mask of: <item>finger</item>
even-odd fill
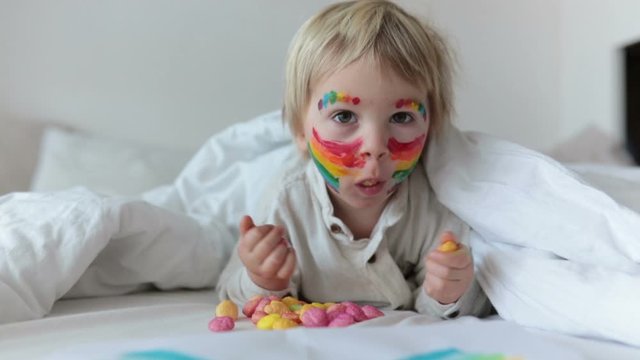
[[[284,263],[286,259],[287,253],[290,251],[283,245],[278,245],[273,251],[268,254],[262,263],[260,267],[260,272],[261,276],[266,277],[270,277],[275,276]]]
[[[243,236],[245,235],[247,231],[256,226],[255,225],[253,221],[253,220],[250,216],[246,215],[241,218],[239,226],[240,235]]]
[[[434,276],[427,276],[423,287],[428,295],[442,304],[449,304],[457,301],[460,297],[462,287],[461,283],[448,281],[439,278]]]
[[[261,261],[264,261],[269,254],[280,244],[282,240],[283,230],[281,227],[274,226],[268,233],[264,235],[251,251],[252,256]],[[286,248],[286,247],[283,243],[283,247]]]
[[[445,288],[446,281],[434,275],[428,273],[425,277],[424,285],[423,286],[427,293],[430,297],[435,298],[439,296],[440,294],[444,292]]]
[[[467,267],[472,263],[472,259],[469,251],[467,247],[461,246],[460,250],[453,252],[449,252],[433,251],[428,254],[426,258],[427,261],[431,261],[450,267],[458,269],[463,269]]]
[[[296,261],[295,252],[291,249],[290,249],[283,264],[276,274],[277,277],[284,280],[290,279],[294,272],[296,267]]]
[[[468,277],[469,267],[461,269],[457,269],[440,264],[436,262],[427,262],[427,273],[431,275],[439,278],[443,280],[452,281],[460,281],[464,280]]]
[[[440,242],[441,244],[447,242],[452,241],[456,243],[458,243],[458,241],[456,235],[451,231],[445,231],[440,237]]]
[[[255,226],[249,230],[241,237],[239,246],[242,251],[249,253],[253,253],[256,247],[268,233],[274,229],[274,225],[265,225]]]

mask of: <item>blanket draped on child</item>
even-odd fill
[[[242,214],[256,215],[259,197],[272,186],[268,180],[295,150],[287,130],[282,124],[280,113],[276,112],[233,126],[211,138],[189,163],[173,184],[150,191],[135,199],[107,198],[81,188],[51,193],[15,193],[0,197],[0,323],[39,318],[47,314],[55,301],[63,297],[118,295],[151,287],[163,289],[208,287],[214,285],[237,236],[237,222]],[[423,157],[428,177],[439,200],[473,228],[471,243],[479,281],[502,318],[524,325],[579,335],[611,339],[640,346],[640,312],[634,309],[640,302],[640,215],[613,201],[607,194],[590,186],[573,173],[548,157],[514,144],[477,133],[463,132],[448,124],[440,136],[431,139]]]

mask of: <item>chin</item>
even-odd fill
[[[380,206],[385,204],[388,200],[391,194],[388,195],[386,191],[376,196],[368,197],[363,197],[353,193],[336,195],[345,203],[349,206],[355,209],[366,209]]]

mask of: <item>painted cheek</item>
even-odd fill
[[[409,142],[400,142],[394,138],[389,138],[387,147],[388,145],[392,160],[397,161],[396,168],[392,176],[398,183],[406,179],[411,173],[415,167],[424,147],[426,138],[426,134],[417,137],[413,140]]]
[[[359,154],[359,150],[362,145],[362,138],[350,143],[344,143],[325,140],[320,137],[315,128],[312,128],[312,137],[308,144],[309,151],[312,158],[317,167],[329,185],[338,190],[340,177],[353,174],[355,169],[364,167],[365,163],[364,159]]]

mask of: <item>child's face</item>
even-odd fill
[[[426,92],[413,84],[367,60],[360,60],[318,82],[312,92],[310,102],[305,113],[303,134],[297,135],[297,143],[301,150],[307,151],[326,181],[333,196],[355,208],[364,208],[384,204],[397,187],[412,171],[424,147],[429,127]]]

